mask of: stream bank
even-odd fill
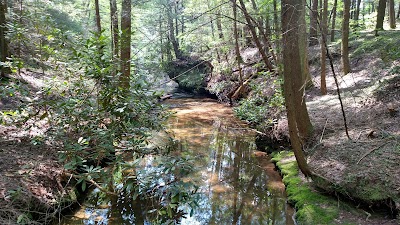
[[[319,225],[324,224],[328,225],[333,224],[358,224],[362,225],[366,224],[371,225],[397,225],[398,222],[389,208],[369,207],[365,204],[356,203],[348,200],[349,196],[344,196],[339,193],[334,193],[328,192],[321,188],[312,181],[304,177],[299,171],[293,152],[287,151],[281,151],[273,154],[272,160],[276,165],[283,177],[283,181],[286,186],[286,191],[288,195],[288,202],[296,208],[296,219],[299,225]]]
[[[224,106],[211,99],[189,99],[182,98],[165,100],[165,104],[169,105],[175,114],[170,118],[168,128],[170,134],[178,141],[178,147],[170,154],[177,155],[181,154],[193,159],[193,167],[197,169],[183,180],[194,182],[198,186],[197,201],[198,205],[191,214],[186,215],[179,220],[181,224],[231,224],[233,220],[235,224],[251,224],[256,223],[267,224],[271,223],[293,225],[293,210],[286,203],[285,187],[281,181],[280,175],[275,171],[275,167],[268,155],[263,152],[257,151],[254,141],[256,133],[248,130],[246,124],[235,118],[230,107]],[[114,203],[104,199],[99,191],[95,191],[77,212],[73,216],[64,219],[61,224],[74,224],[78,223],[85,224],[101,223],[110,224],[135,224],[138,218],[146,224],[151,224],[151,216],[142,211],[139,216],[128,196],[120,196]],[[152,211],[147,205],[141,205],[140,209],[148,209]],[[148,166],[153,159],[148,159],[144,164]]]

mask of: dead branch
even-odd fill
[[[388,143],[384,143],[380,145],[374,148],[373,148],[367,152],[358,160],[357,164],[359,164],[363,158],[364,158],[368,155],[372,153],[374,151],[382,147]]]

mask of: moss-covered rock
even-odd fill
[[[305,224],[309,225],[314,224],[335,224],[334,218],[338,218],[339,210],[336,202],[332,199],[313,190],[309,182],[300,178],[297,164],[292,152],[279,152],[274,155],[272,160],[276,163],[283,176],[283,181],[285,184],[289,203],[295,206],[296,210],[296,218],[299,224]]]
[[[210,94],[206,89],[207,84],[207,80],[211,74],[213,69],[212,64],[208,61],[188,57],[183,59],[177,59],[166,64],[165,68],[165,72],[168,74],[169,78],[177,82],[180,88],[186,91],[197,94]]]

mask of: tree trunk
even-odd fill
[[[162,17],[163,16],[159,15],[159,29],[160,45],[160,50],[161,62],[164,62],[164,50],[163,37],[162,22]]]
[[[239,0],[241,6],[240,8],[242,11],[244,15],[254,41],[262,57],[264,62],[269,70],[271,71],[275,70],[274,69],[266,54],[262,45],[256,33],[251,17],[247,11],[247,10],[243,1],[244,0]]]
[[[337,7],[337,1],[339,0],[334,0],[334,3],[332,11],[332,20],[331,35],[331,42],[334,42],[335,38],[335,29],[336,23]]]
[[[398,9],[397,18],[399,18],[400,16],[400,1],[399,3]]]
[[[122,73],[120,77],[120,81],[121,87],[122,87],[126,90],[128,90],[130,86],[129,81],[130,83],[130,74],[131,62],[130,58],[131,54],[131,0],[123,0],[122,2],[121,13],[121,29],[122,33],[121,38],[121,71]]]
[[[178,0],[174,1],[173,0],[174,8],[174,12],[175,28],[175,36],[178,36],[179,34],[178,16]]]
[[[327,94],[326,81],[326,47],[324,42],[326,41],[327,27],[327,19],[328,9],[327,11],[328,5],[328,0],[324,0],[323,3],[323,8],[321,26],[321,38],[320,42],[321,50],[321,75],[320,73],[321,79],[321,87],[320,87],[322,96]]]
[[[289,127],[290,139],[292,146],[299,168],[305,176],[311,176],[312,174],[308,167],[302,148],[302,143],[299,134],[299,121],[303,119],[309,121],[309,117],[303,118],[304,113],[308,115],[305,105],[305,101],[303,93],[304,88],[301,88],[302,84],[301,85],[302,78],[298,71],[302,71],[302,63],[300,54],[302,54],[299,50],[299,31],[301,17],[304,10],[303,0],[281,0],[282,11],[281,20],[282,20],[283,42],[286,45],[283,45],[284,89],[285,100]],[[298,104],[295,102],[303,102],[304,107],[298,108]]]
[[[233,27],[235,42],[235,46],[236,60],[238,65],[239,77],[239,82],[241,86],[243,81],[241,66],[241,63],[242,59],[240,53],[238,38],[237,19],[237,9],[236,0],[231,0],[232,2],[234,22]]]
[[[169,38],[173,48],[175,55],[176,58],[178,59],[182,59],[183,57],[182,51],[180,50],[178,41],[177,40],[175,34],[175,29],[172,14],[172,7],[170,3],[168,3],[167,6],[167,11],[168,9],[167,16],[168,23],[169,29]]]
[[[264,31],[263,33],[263,25],[264,17],[261,15],[257,15],[257,24],[256,22],[258,29],[258,33],[259,39],[263,40],[261,39],[265,38],[263,36]],[[259,10],[255,1],[256,0],[251,0],[252,5],[254,12],[258,14]],[[266,43],[265,44],[266,46]]]
[[[184,24],[185,18],[183,13],[181,13],[181,32],[183,35],[185,28],[185,22]],[[183,0],[181,0],[181,7],[182,11],[184,9]]]
[[[1,0],[0,3],[0,52],[1,62],[6,62],[8,56],[9,56],[7,40],[6,39],[6,12],[7,8],[6,4],[6,0]],[[5,66],[1,66],[1,75],[0,77],[5,77],[5,74],[8,72],[6,68],[3,67]]]
[[[116,0],[110,0],[110,16],[111,20],[112,46],[112,52],[114,60],[119,58],[119,25],[118,18],[117,5]]]
[[[375,12],[375,2],[373,1],[371,1],[371,8],[372,12]]]
[[[376,29],[376,35],[378,35],[378,31],[380,30],[383,30],[383,25],[385,13],[386,5],[386,0],[379,0],[378,11],[377,18]]]
[[[309,30],[310,36],[310,40],[309,45],[312,46],[316,45],[318,42],[318,20],[318,0],[313,0],[312,7],[312,9],[310,13],[310,32]]]
[[[218,33],[219,41],[220,39],[221,43],[218,44],[220,45],[223,41],[223,37],[224,37],[222,29],[221,14],[219,7],[216,11],[216,24]],[[221,56],[220,49],[218,48],[216,49],[217,53],[217,56],[218,62],[221,62]]]
[[[274,31],[278,36],[280,32],[278,17],[277,1],[278,0],[273,0],[273,11],[274,9],[273,15]]]
[[[355,13],[356,9],[355,11],[356,0],[351,0],[350,16],[350,19],[354,19],[355,17]]]
[[[222,29],[221,14],[221,13],[220,9],[217,9],[216,13],[217,19],[216,17],[216,22],[218,33],[220,39],[222,40],[224,37]]]
[[[99,0],[95,0],[95,9],[96,25],[98,35],[100,35],[102,29],[101,28],[101,20],[100,13],[99,4]]]
[[[395,9],[395,5],[394,0],[389,0],[389,24],[391,29],[395,29],[396,27]]]
[[[358,24],[360,12],[360,8],[361,0],[357,0],[355,12],[355,16],[354,19],[356,20],[357,24]]]
[[[341,46],[342,56],[341,58],[343,70],[344,75],[345,75],[350,72],[349,54],[348,47],[349,37],[349,33],[350,7],[350,0],[344,0],[343,18],[342,25],[342,42]]]

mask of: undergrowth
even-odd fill
[[[282,82],[283,84],[283,79],[279,78],[268,82],[261,82],[257,80],[250,82],[249,86],[251,90],[249,97],[243,99],[239,102],[239,106],[234,109],[236,116],[241,119],[246,121],[252,125],[265,126],[267,127],[274,123],[274,115],[278,113],[284,109],[284,101],[283,92],[281,88]],[[263,129],[262,127],[259,128]]]
[[[361,57],[366,54],[370,54],[374,52],[378,52],[381,59],[386,62],[389,62],[400,58],[400,49],[398,48],[400,41],[398,38],[400,32],[392,30],[390,31],[383,31],[379,33],[379,36],[375,37],[372,33],[370,34],[364,35],[355,39],[353,43],[356,48],[353,53],[353,57]]]

